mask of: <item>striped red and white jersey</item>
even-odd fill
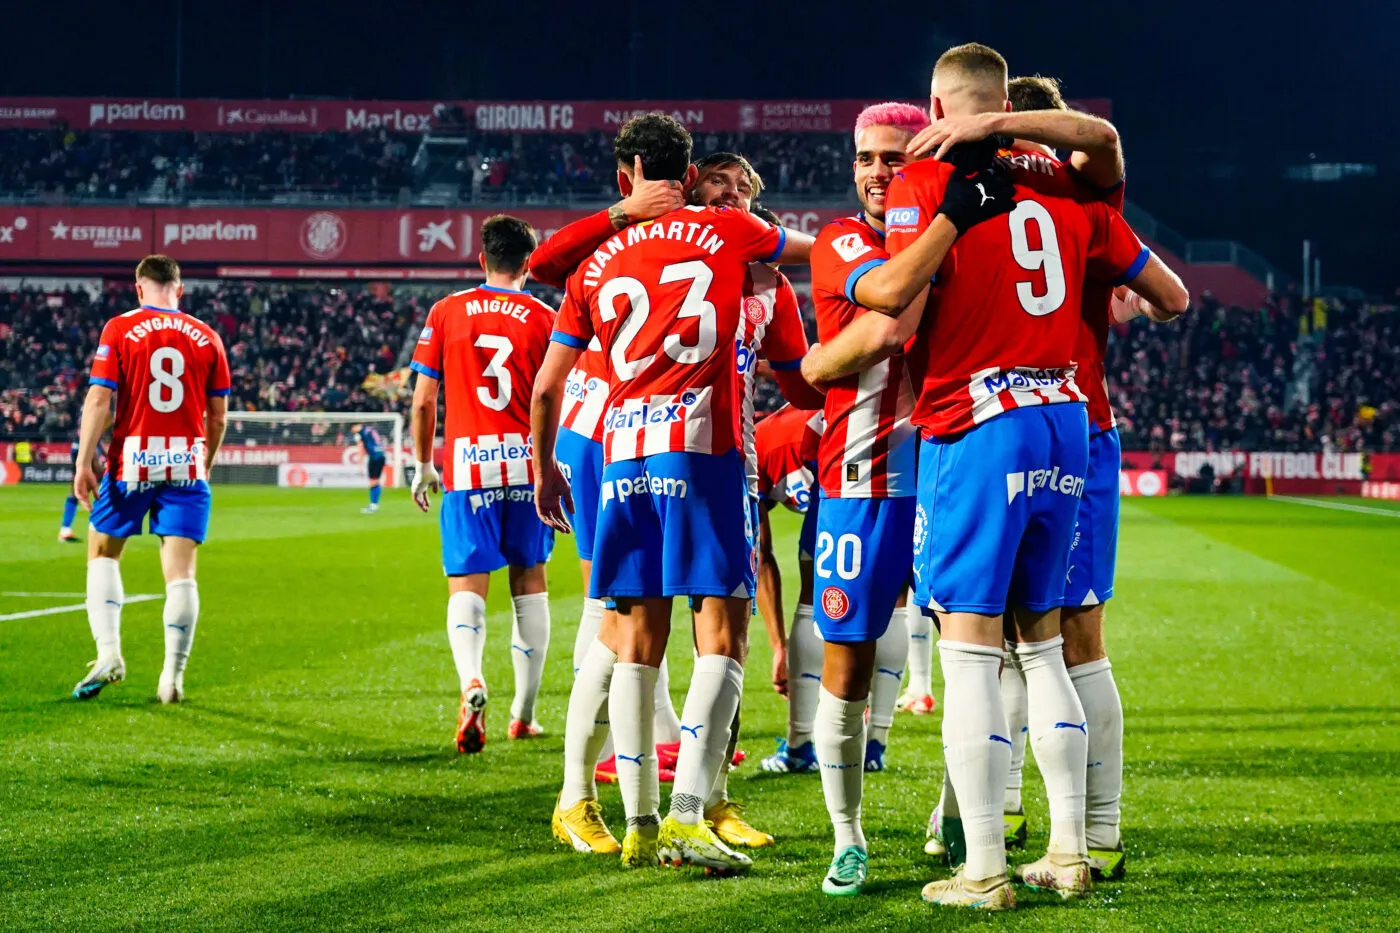
[[[113,390],[116,395],[116,417],[108,453],[108,473],[124,483],[175,483],[207,480],[205,461],[205,419],[208,397],[229,395],[231,385],[229,366],[222,340],[208,324],[180,311],[145,306],[110,319],[103,329],[92,364],[90,382]]]
[[[759,475],[758,496],[785,505],[792,511],[805,513],[815,492],[815,461],[822,423],[821,412],[809,412],[794,408],[789,403],[761,420],[756,427],[755,440]]]
[[[725,208],[691,206],[652,221],[629,226],[604,242],[570,277],[552,340],[583,350],[596,335],[606,355],[610,385],[604,421],[605,463],[671,452],[723,455],[741,444],[742,393],[737,375],[737,348],[742,341],[743,289],[750,261],[770,261],[782,253],[786,234],[749,213]]]
[[[1079,369],[1076,375],[1076,382],[1086,397],[1092,434],[1113,429],[1116,425],[1106,381],[1105,360],[1111,319],[1111,307],[1114,288],[1112,284],[1090,278],[1084,282],[1083,306],[1075,357]],[[1098,192],[1100,199],[1121,214],[1124,201],[1124,187],[1121,182],[1117,187],[1107,191]]]
[[[414,371],[446,383],[443,486],[446,491],[484,489],[533,484],[532,443],[529,420],[531,389],[544,357],[556,315],[552,308],[524,292],[481,285],[449,296],[433,305],[418,341],[411,366]]]
[[[1133,280],[1151,256],[1115,209],[1099,200],[1074,179],[1066,165],[1046,154],[1005,150],[999,157],[1013,176],[1016,206],[1013,212],[973,226],[958,238],[939,268],[936,286],[910,348],[913,366],[921,378],[913,421],[928,438],[952,438],[1010,409],[1043,405],[1088,402],[1077,378],[1077,357],[1086,279],[1116,284]],[[887,196],[886,222],[888,249],[893,255],[908,247],[934,219],[953,168],[947,163],[926,160],[907,164],[892,181]]]
[[[738,373],[742,383],[742,422],[743,444],[750,495],[759,496],[759,469],[755,441],[755,383],[758,358],[765,359],[774,370],[798,370],[808,347],[796,294],[790,282],[783,274],[764,264],[752,263],[745,284],[741,325],[743,330],[736,350]]]
[[[609,383],[605,357],[595,336],[568,375],[561,409],[560,426],[596,442],[602,442],[604,418],[609,391]]]
[[[820,445],[818,475],[822,490],[832,498],[888,498],[913,496],[916,492],[916,433],[910,421],[915,401],[902,354],[897,354],[866,369],[828,385],[824,410],[826,427]],[[888,260],[882,234],[871,226],[862,215],[835,220],[820,231],[811,253],[812,287],[819,341],[825,343],[867,311],[855,303],[854,290],[861,276]]]

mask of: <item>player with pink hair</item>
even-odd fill
[[[916,432],[910,422],[914,398],[901,354],[897,353],[835,380],[826,377],[825,430],[818,449],[819,498],[808,506],[816,511],[811,616],[822,638],[810,653],[799,646],[802,636],[814,640],[801,614],[796,621],[789,656],[793,719],[801,720],[809,703],[797,690],[816,679],[810,755],[819,763],[825,800],[835,835],[835,854],[822,886],[827,895],[850,896],[862,890],[868,873],[868,854],[860,817],[864,770],[880,770],[909,646],[903,603],[913,559]],[[850,329],[878,332],[881,346],[900,346],[918,321],[903,321],[867,311],[869,305],[896,297],[905,305],[926,289],[932,267],[915,270],[907,259],[891,265],[884,244],[886,191],[906,160],[905,145],[929,122],[926,112],[912,105],[890,102],[869,107],[858,116],[855,132],[854,181],[863,212],[828,224],[818,236],[811,253],[812,291],[820,340],[827,341]],[[795,758],[800,750],[788,747],[779,751]]]

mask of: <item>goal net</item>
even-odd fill
[[[290,487],[331,487],[354,488],[366,486],[368,463],[353,434],[357,425],[376,432],[386,460],[381,483],[394,488],[405,483],[404,418],[400,413],[249,412],[229,411],[225,439],[216,457],[211,480],[215,483],[260,484]]]

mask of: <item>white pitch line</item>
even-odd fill
[[[77,611],[86,609],[86,603],[46,608],[9,614],[0,615],[0,621],[16,620]],[[124,605],[160,599],[164,598],[164,594],[130,594],[125,597]]]
[[[0,596],[7,597],[19,597],[23,598],[27,597],[38,598],[61,598],[84,597],[87,595],[83,592],[2,592]]]
[[[1321,508],[1366,514],[1400,518],[1400,509],[1390,509],[1358,505],[1349,503],[1331,502],[1305,498],[1278,495],[1269,497],[1271,500]]]

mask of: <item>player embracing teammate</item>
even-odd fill
[[[908,359],[919,386],[912,420],[922,435],[915,530],[915,573],[918,599],[941,623],[940,655],[946,686],[943,732],[947,768],[966,841],[966,863],[955,877],[926,886],[923,897],[932,903],[993,909],[1014,907],[1003,843],[1002,816],[1011,745],[999,683],[1005,617],[1016,633],[1015,657],[1029,693],[1029,731],[1052,806],[1048,856],[1019,871],[1025,882],[1070,896],[1087,892],[1090,878],[1083,816],[1087,734],[1083,710],[1066,670],[1059,630],[1076,515],[1089,464],[1085,395],[1076,382],[1076,347],[1085,278],[1130,285],[1154,305],[1175,312],[1185,308],[1186,294],[1180,283],[1135,237],[1112,208],[1088,194],[1066,165],[1046,153],[1003,150],[993,131],[1053,145],[1061,144],[1064,122],[1045,125],[1041,116],[1006,125],[984,120],[1008,110],[1006,62],[990,48],[971,43],[945,52],[934,70],[932,101],[940,157],[906,166],[890,186],[886,215],[891,265],[935,236],[949,245],[927,300],[904,304],[878,295],[872,306],[908,327],[918,317]],[[870,340],[827,345],[811,365],[839,371],[876,344]],[[971,183],[980,204],[975,213],[954,194]]]
[[[604,469],[589,596],[616,601],[616,663],[610,684],[610,719],[628,828],[622,844],[623,865],[638,866],[664,859],[724,871],[743,870],[751,861],[722,842],[704,821],[704,808],[726,756],[744,678],[741,660],[754,585],[754,531],[742,445],[742,395],[737,373],[744,285],[749,262],[780,260],[787,245],[784,231],[741,211],[693,205],[625,229],[607,241],[570,278],[549,352],[536,383],[531,425],[536,438],[536,505],[543,520],[566,530],[569,487],[552,455],[567,374],[595,335],[607,354],[611,383],[605,414]],[[681,721],[682,736],[669,815],[661,821],[652,716],[654,688],[670,629],[671,599],[686,595],[694,608],[697,658]],[[614,142],[620,172],[630,179],[640,158],[648,178],[692,182],[690,135],[672,118],[652,113],[629,122]]]

